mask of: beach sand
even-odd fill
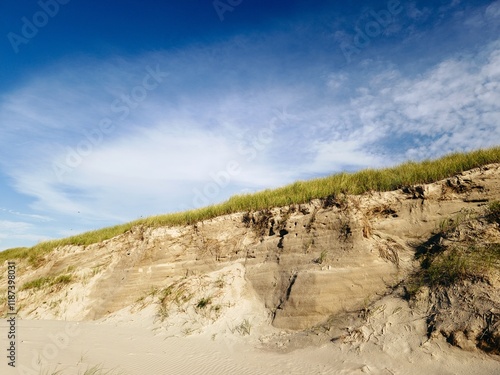
[[[105,370],[113,370],[110,374],[146,375],[155,374],[271,374],[454,374],[497,375],[500,370],[500,359],[480,352],[466,352],[438,339],[427,341],[425,334],[425,322],[415,317],[404,306],[404,302],[389,298],[382,301],[387,311],[373,316],[369,323],[359,329],[349,338],[284,352],[274,351],[271,342],[279,342],[280,334],[274,335],[274,340],[266,340],[257,332],[244,336],[228,331],[217,335],[212,329],[190,335],[174,334],[156,324],[144,314],[130,315],[124,311],[108,320],[75,322],[50,320],[21,320],[17,322],[16,368],[8,367],[6,355],[0,360],[0,371],[1,375],[20,374],[66,374],[75,375],[97,366]],[[4,353],[8,347],[6,335],[2,333],[0,343]],[[8,323],[3,319],[0,323],[0,332],[7,333]],[[287,335],[282,332],[283,341],[287,342]],[[389,310],[397,313],[387,314]]]

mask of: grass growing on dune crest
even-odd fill
[[[265,190],[258,193],[234,196],[223,203],[189,211],[156,216],[138,220],[124,224],[88,232],[62,239],[43,242],[30,248],[16,248],[0,252],[0,262],[9,259],[28,259],[33,266],[37,266],[43,255],[60,246],[69,245],[89,245],[103,241],[124,233],[137,226],[152,227],[186,225],[194,224],[200,221],[231,213],[265,209],[293,204],[307,203],[313,199],[319,199],[338,194],[351,194],[356,195],[371,191],[388,191],[397,189],[403,186],[430,183],[449,177],[461,172],[488,164],[500,162],[500,146],[466,153],[454,153],[435,160],[428,160],[420,162],[407,162],[395,167],[382,169],[368,169],[353,173],[339,173],[328,177],[298,182],[273,190]]]

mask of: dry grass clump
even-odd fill
[[[96,365],[92,367],[87,368],[84,372],[79,371],[77,375],[121,375],[124,373],[115,369],[105,369],[101,363],[100,365]],[[64,370],[53,370],[47,369],[40,372],[41,375],[63,375],[66,373],[62,371]]]
[[[488,209],[488,219],[493,222],[500,224],[500,201],[494,201],[489,204]]]
[[[247,319],[244,319],[240,324],[230,329],[232,333],[235,333],[236,332],[243,336],[248,335],[250,335],[252,326],[251,322]]]
[[[164,288],[158,291],[158,306],[157,317],[162,321],[168,318],[171,308],[172,304],[174,304],[178,307],[185,303],[190,301],[193,298],[194,294],[190,289],[189,280],[183,280],[179,282],[175,282]]]

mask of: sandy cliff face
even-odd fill
[[[87,320],[103,318],[148,298],[155,303],[153,290],[161,290],[184,281],[199,279],[237,264],[241,277],[239,297],[220,306],[234,306],[247,296],[259,302],[273,326],[283,329],[300,330],[320,324],[332,316],[363,309],[389,292],[418,266],[415,256],[417,245],[428,240],[444,218],[452,217],[464,210],[480,210],[486,202],[500,199],[500,165],[489,165],[440,182],[383,193],[373,192],[361,196],[329,197],[321,201],[257,212],[232,214],[184,227],[136,228],[125,234],[104,242],[85,247],[71,246],[59,248],[48,254],[37,269],[25,261],[18,261],[18,282],[20,286],[44,276],[72,275],[67,283],[47,283],[45,287],[26,289],[18,293],[20,315],[26,318],[53,318],[73,320]],[[198,305],[201,300],[185,298],[182,303]],[[4,277],[0,282],[0,291],[6,288]],[[231,281],[224,281],[221,290],[231,285]],[[5,274],[6,265],[1,265],[0,274]],[[214,315],[213,319],[223,316],[222,312]]]

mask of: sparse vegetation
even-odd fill
[[[88,368],[83,372],[79,371],[77,375],[120,375],[124,373],[115,369],[104,369],[103,365],[102,364],[100,365],[96,365],[92,367]],[[62,375],[65,373],[61,370],[44,370],[39,373],[42,375]]]
[[[448,217],[440,221],[438,229],[437,228],[438,233],[445,235],[452,232],[461,224],[475,218],[476,214],[472,211],[468,210],[464,210],[459,213],[453,217]]]
[[[17,248],[0,252],[0,262],[10,259],[29,259],[30,264],[37,268],[43,261],[43,255],[57,247],[67,245],[77,245],[86,246],[106,240],[129,231],[136,226],[151,227],[185,225],[192,225],[200,221],[231,213],[258,211],[295,204],[307,203],[313,199],[323,199],[330,196],[338,196],[342,194],[361,194],[368,191],[387,191],[418,184],[423,184],[437,181],[470,169],[492,163],[500,163],[500,146],[466,153],[454,153],[436,160],[428,160],[420,162],[410,161],[395,167],[377,170],[368,169],[353,173],[340,173],[328,177],[305,181],[299,181],[287,186],[273,190],[265,190],[254,194],[240,195],[234,196],[225,202],[194,210],[151,217],[115,226],[92,231],[67,238],[43,242],[30,248]],[[498,211],[498,206],[494,206],[494,210]]]
[[[39,289],[46,287],[50,287],[56,285],[62,285],[69,284],[73,280],[73,276],[69,274],[63,274],[65,275],[60,275],[56,277],[49,276],[47,277],[42,277],[38,278],[26,283],[22,286],[20,290]]]
[[[313,261],[318,264],[322,264],[325,263],[328,254],[326,250],[323,250],[318,258],[317,258]]]
[[[40,375],[62,375],[62,370],[44,370],[40,372]]]
[[[428,268],[424,272],[424,278],[431,286],[440,285],[448,286],[451,285],[457,281],[465,278],[470,275],[474,274],[474,270],[473,268],[474,264],[471,260],[467,258],[463,252],[455,248],[433,260]]]
[[[87,369],[83,374],[84,375],[117,375],[121,373],[114,369],[106,370],[105,370],[102,365],[96,365],[91,368]]]
[[[150,292],[148,292],[143,295],[137,299],[136,298],[135,304],[138,305],[139,305],[139,309],[143,309],[146,305],[146,301],[148,298],[149,297],[153,297],[157,294],[158,290],[158,288],[154,287],[152,287]]]
[[[469,230],[477,236],[477,227],[485,217],[471,211],[463,211],[454,217],[445,219],[440,222],[438,232],[416,253],[421,262],[421,269],[411,278],[407,282],[407,290],[411,297],[425,284],[431,287],[444,286],[450,286],[462,280],[485,280],[495,271],[500,271],[500,243],[490,243],[471,236],[443,245],[443,239],[452,239],[461,233],[465,233]],[[500,211],[498,202],[492,202],[488,207],[486,214],[486,221],[496,221],[496,216]]]
[[[310,233],[313,228],[314,223],[316,219],[316,217],[317,209],[313,209],[315,210],[313,211],[309,221],[306,226],[306,232],[309,233]]]
[[[65,275],[61,275],[55,278],[51,284],[51,285],[60,284],[68,284],[73,280],[73,276],[69,274],[63,274]]]
[[[162,288],[155,288],[135,302],[141,309],[147,304],[151,303],[157,306],[156,319],[162,322],[166,319],[173,313],[186,313],[198,316],[204,319],[214,320],[218,319],[224,307],[231,305],[224,301],[224,293],[222,289],[228,284],[224,274],[219,274],[217,278],[200,277],[196,276],[182,278]]]
[[[218,279],[215,282],[215,286],[220,289],[224,288],[224,287],[226,284],[224,277],[224,275],[220,275]]]
[[[164,288],[158,291],[159,290],[155,290],[153,296],[158,295],[158,300],[159,304],[158,306],[157,317],[162,321],[168,318],[172,303],[174,303],[178,306],[192,299],[193,293],[189,291],[189,288],[186,281],[175,282]]]
[[[241,324],[238,325],[234,327],[231,331],[232,333],[236,332],[243,336],[248,335],[250,335],[251,331],[251,327],[252,327],[251,323],[248,319],[244,319]]]
[[[303,242],[302,247],[303,250],[305,254],[308,254],[310,252],[313,247],[314,243],[315,243],[314,238],[309,238],[308,240]]]
[[[493,201],[495,202],[491,202],[488,207],[488,217],[490,221],[499,223],[500,225],[500,201]]]
[[[204,308],[211,303],[212,299],[211,297],[204,297],[199,300],[196,306],[198,309],[202,309]]]
[[[46,285],[50,283],[50,277],[41,277],[26,283],[20,288],[21,292],[22,290],[35,289],[40,289]]]
[[[100,266],[96,266],[92,268],[92,275],[91,273],[92,277],[93,277],[100,273],[102,269],[103,265],[98,265]]]
[[[393,240],[389,238],[388,240],[387,238],[385,245],[380,245],[378,249],[380,257],[392,263],[398,267],[400,266],[399,251],[403,251],[403,248]]]

